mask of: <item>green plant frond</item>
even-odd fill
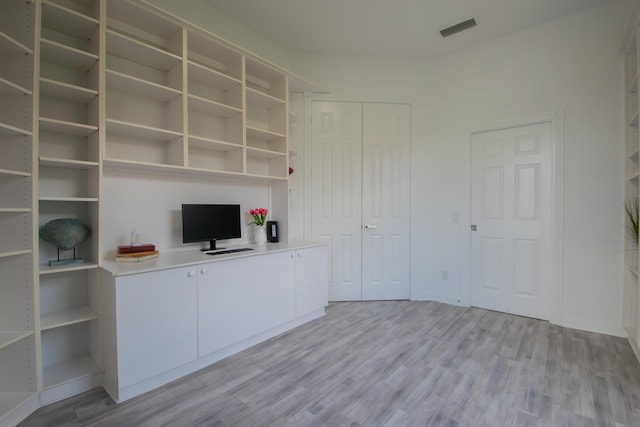
[[[634,199],[625,201],[624,208],[625,206],[626,220],[626,230],[628,235],[632,240],[633,242],[637,244],[639,240],[639,233],[640,211],[640,201],[639,197]]]

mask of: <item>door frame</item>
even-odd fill
[[[420,103],[418,98],[371,95],[347,95],[331,93],[309,93],[305,92],[303,96],[304,114],[304,132],[302,150],[304,175],[303,180],[303,240],[312,240],[312,203],[311,178],[312,152],[311,148],[312,140],[312,101],[368,103],[404,104],[411,106],[411,122],[409,152],[411,160],[410,164],[409,191],[410,198],[409,202],[410,216],[409,220],[411,228],[413,228],[414,194],[414,186],[413,177],[414,163],[412,154],[417,135],[420,135],[420,126],[418,114]],[[409,300],[413,300],[414,292],[414,283],[411,262],[411,255],[413,251],[413,244],[410,240],[410,254],[409,279],[410,283]]]
[[[563,167],[564,141],[564,110],[554,112],[497,120],[490,126],[476,126],[463,135],[462,152],[462,201],[460,222],[461,230],[461,288],[460,301],[462,305],[471,306],[471,197],[471,173],[472,161],[471,150],[472,138],[474,134],[542,123],[551,123],[551,129],[551,215],[551,243],[552,247],[551,262],[552,268],[550,292],[549,322],[556,324],[561,324],[562,318],[563,296],[563,223],[564,199],[563,195],[564,183]]]

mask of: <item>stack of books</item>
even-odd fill
[[[154,244],[138,244],[134,245],[126,245],[118,246],[118,249],[116,257],[116,261],[121,262],[139,262],[150,259],[155,258],[159,256],[159,251],[156,249]]]

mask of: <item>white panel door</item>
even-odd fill
[[[362,292],[364,300],[397,299],[408,299],[410,295],[410,146],[411,137],[410,116],[410,106],[405,104],[365,103],[363,107],[363,169],[362,174],[363,192],[362,214],[363,224],[363,238],[362,253],[363,257]]]
[[[326,242],[329,247],[329,300],[361,300],[361,219],[362,123],[362,103],[313,101],[312,114],[312,239]]]
[[[329,300],[406,299],[410,298],[410,235],[410,106],[398,104],[313,101],[312,106],[312,239],[325,241],[329,246]]]
[[[471,258],[471,305],[483,308],[548,320],[550,311],[552,252],[551,241],[551,123],[536,124],[473,134],[472,139],[472,205]]]

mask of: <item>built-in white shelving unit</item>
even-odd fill
[[[638,79],[639,70],[638,66],[640,33],[636,31],[625,54],[626,115],[627,119],[626,134],[626,203],[633,203],[638,201],[639,193],[639,159],[640,139],[638,123],[639,106],[638,90],[639,92]],[[640,300],[638,266],[638,243],[627,237],[625,251],[624,294],[624,310],[623,321],[631,343],[639,358],[640,354],[638,350],[640,341]]]
[[[58,250],[50,243],[39,240],[38,284],[43,392],[42,399],[45,403],[101,384],[101,356],[99,308],[100,301],[99,260],[100,141],[101,71],[101,0],[41,0],[40,63],[38,110],[38,226],[58,218],[76,218],[88,225],[92,232],[89,238],[80,244],[72,251],[61,251],[60,259],[76,258],[83,260],[76,263],[50,266],[49,261],[58,259]]]
[[[16,410],[37,396],[39,388],[38,373],[37,328],[34,273],[33,193],[34,187],[33,159],[34,147],[33,117],[34,53],[36,10],[34,3],[17,0],[3,1],[0,17],[0,102],[0,236],[0,322],[0,424],[11,421],[18,416]]]
[[[287,241],[289,136],[288,90],[306,90],[307,82],[235,45],[164,12],[142,0],[4,0],[0,17],[0,230],[0,356],[0,425],[13,425],[39,405],[50,403],[102,384],[103,367],[100,220],[102,210],[101,180],[105,168],[127,169],[128,173],[149,172],[214,180],[222,177],[248,183],[268,183],[273,216],[280,221],[280,239]],[[61,260],[75,257],[82,260],[65,264],[50,264],[60,256],[55,246],[39,238],[39,227],[58,218],[77,218],[91,228],[91,236],[71,251],[60,251]]]

